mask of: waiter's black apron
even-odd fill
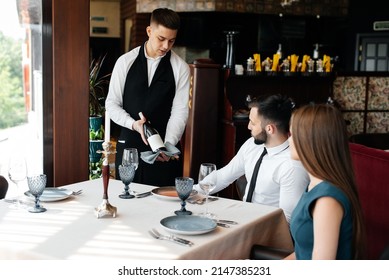
[[[170,117],[172,105],[175,94],[175,83],[174,76],[170,60],[171,53],[170,51],[161,59],[150,85],[148,87],[147,60],[144,53],[144,44],[139,49],[139,54],[128,72],[125,84],[123,98],[123,108],[136,120],[140,119],[137,113],[142,112],[153,127],[157,129],[163,140],[165,137],[167,124]],[[135,175],[134,182],[158,186],[175,186],[174,178],[182,175],[182,161],[180,156],[180,160],[171,160],[168,162],[163,162],[155,161],[153,165],[146,163],[139,157],[139,166]],[[121,163],[124,148],[138,148],[139,156],[142,151],[151,151],[150,146],[144,144],[139,133],[130,129],[122,127],[118,143],[116,149],[117,151],[115,163],[116,167],[116,178],[120,178],[119,176],[118,167]],[[179,142],[176,146],[180,151],[181,149]]]

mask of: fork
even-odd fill
[[[188,240],[180,238],[176,236],[172,235],[166,235],[160,234],[157,230],[153,228],[153,229],[148,231],[150,235],[156,239],[162,240],[166,240],[170,241],[186,246],[190,246],[194,245],[194,243]]]
[[[77,196],[78,195],[82,194],[82,189],[76,191],[72,191],[71,195]],[[59,188],[49,188],[52,189],[55,191],[60,191],[63,189]]]
[[[72,192],[72,196],[73,194],[74,196],[82,194],[82,189],[75,191]]]
[[[204,197],[199,198],[194,200],[187,200],[187,202],[193,204],[197,204],[201,205],[205,203],[206,198]],[[208,202],[210,202],[218,200],[218,198],[216,197],[208,197]]]

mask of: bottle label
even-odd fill
[[[165,146],[159,134],[154,134],[156,135],[153,135],[148,138],[148,142],[153,152],[157,152],[159,149],[164,148],[165,148]]]

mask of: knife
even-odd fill
[[[172,240],[176,241],[183,244],[190,246],[194,245],[194,243],[188,240],[178,237],[174,235],[169,236],[173,239]]]
[[[238,223],[234,221],[228,220],[215,220],[215,222],[220,223],[233,225],[237,225]]]
[[[152,194],[151,191],[147,192],[138,194],[135,194],[136,199],[137,198],[141,198],[146,197]]]
[[[19,200],[19,202],[21,205],[32,206],[35,204],[33,202],[29,202],[21,200]],[[9,203],[16,204],[17,202],[17,200],[15,199],[3,199],[4,202]]]
[[[231,228],[229,227],[231,226],[225,223],[217,222],[217,225],[221,227],[227,228]]]

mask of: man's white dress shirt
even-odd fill
[[[300,161],[292,160],[290,153],[289,144],[287,140],[284,143],[278,146],[270,148],[266,147],[268,153],[263,158],[258,174],[256,186],[252,198],[252,203],[264,204],[282,208],[289,223],[293,210],[310,181],[307,173]],[[252,136],[243,144],[233,159],[224,167],[209,175],[210,176],[217,176],[216,181],[216,186],[212,193],[216,193],[227,187],[237,179],[243,175],[245,175],[247,182],[245,193],[243,201],[246,201],[248,191],[255,164],[263,151],[264,144],[258,145],[254,143],[254,139]],[[195,189],[202,192],[198,184]]]

